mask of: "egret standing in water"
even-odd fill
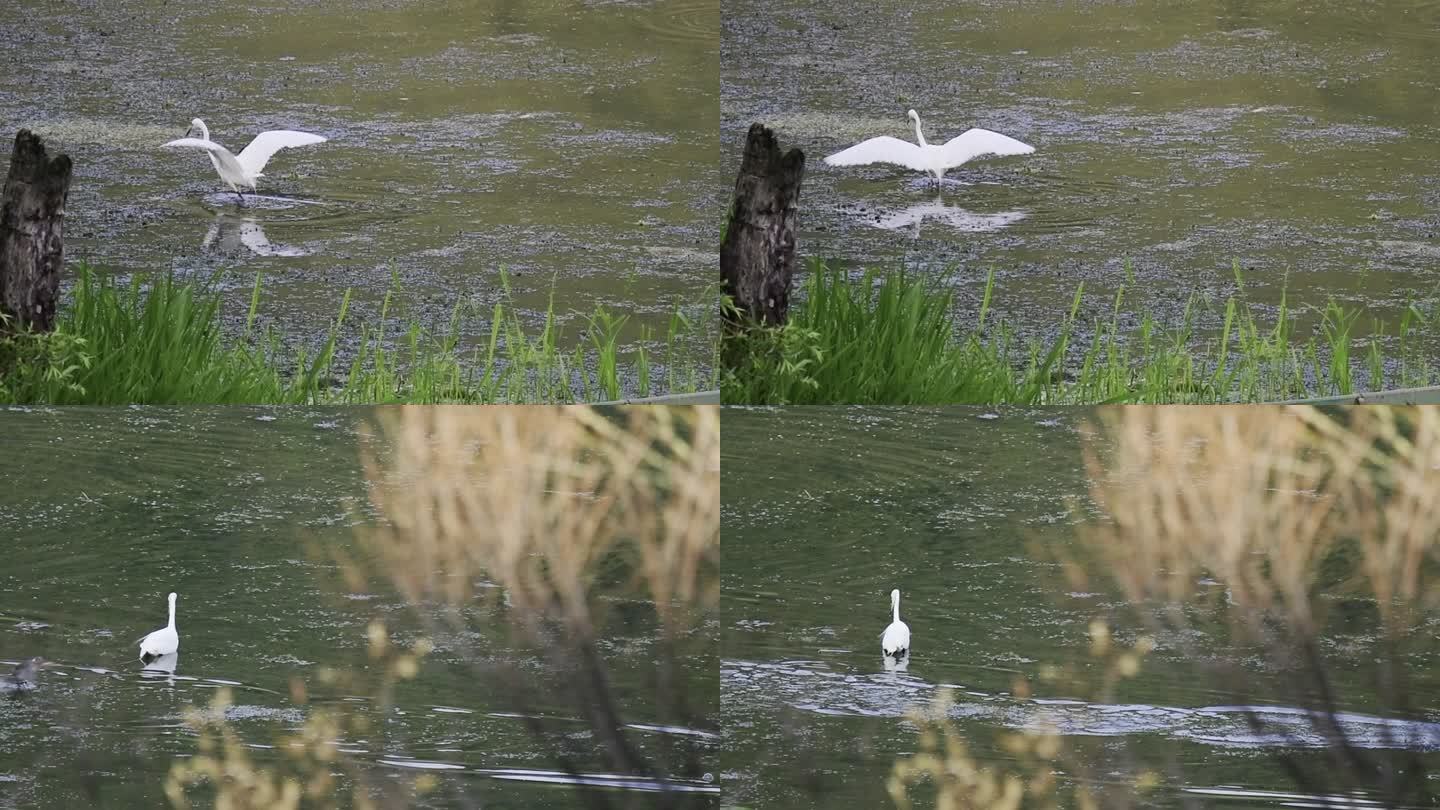
[[[1008,136],[985,129],[972,128],[942,145],[928,144],[924,138],[918,113],[913,109],[908,111],[908,117],[913,121],[918,145],[888,136],[875,137],[824,158],[825,164],[833,166],[847,166],[886,163],[933,174],[938,187],[945,172],[976,158],[991,155],[1005,156],[1034,153],[1034,147]]]
[[[279,150],[325,142],[327,138],[315,134],[291,130],[273,130],[259,133],[238,156],[210,139],[207,126],[200,118],[194,118],[185,138],[165,142],[164,147],[186,147],[206,150],[219,176],[239,197],[243,205],[244,198],[240,188],[256,189],[256,179],[263,176],[262,171],[270,158]]]
[[[900,591],[896,589],[891,592],[893,616],[893,621],[885,630],[882,636],[882,651],[884,655],[899,658],[907,654],[910,646],[910,632],[908,626],[900,620],[899,611]]]
[[[14,668],[12,675],[0,676],[0,693],[11,692],[29,691],[36,688],[39,668],[45,664],[44,660],[39,657],[34,657],[23,662]]]
[[[140,659],[145,665],[160,657],[174,653],[178,650],[178,635],[175,622],[175,615],[177,594],[173,592],[168,595],[169,609],[169,620],[168,625],[152,632],[140,640]]]

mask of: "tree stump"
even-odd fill
[[[72,171],[71,159],[64,154],[49,159],[41,139],[28,130],[21,129],[16,136],[8,173],[0,198],[0,317],[0,332],[21,330],[48,331],[53,330],[60,274],[63,263],[63,217]]]
[[[782,155],[774,133],[757,122],[749,130],[727,231],[721,247],[720,260],[723,292],[730,296],[736,311],[725,313],[728,326],[733,329],[746,322],[780,326],[786,322],[792,276],[795,268],[796,210],[804,168],[804,153],[795,147]]]

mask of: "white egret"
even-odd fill
[[[240,188],[248,188],[253,192],[256,187],[256,179],[263,176],[262,169],[278,150],[325,142],[327,138],[315,134],[291,130],[276,130],[261,132],[237,156],[210,139],[208,128],[200,118],[194,118],[185,138],[165,142],[164,147],[183,147],[204,149],[222,180],[244,201]],[[190,137],[197,132],[200,137]]]
[[[143,677],[157,677],[169,675],[173,675],[178,665],[178,652],[160,656],[144,664],[141,671]]]
[[[924,138],[918,113],[913,109],[908,111],[908,117],[913,121],[918,145],[888,136],[872,138],[824,158],[826,164],[834,166],[866,165],[876,163],[888,163],[933,174],[938,186],[945,172],[978,157],[992,155],[1006,156],[1033,153],[1035,148],[1008,136],[985,129],[972,128],[941,145],[928,144]]]
[[[175,622],[175,615],[177,594],[173,592],[168,595],[169,609],[169,620],[168,625],[152,632],[139,641],[140,653],[140,660],[148,665],[152,660],[177,652],[179,640]]]
[[[893,613],[893,621],[885,630],[882,636],[882,652],[886,655],[898,658],[907,654],[910,646],[910,632],[908,626],[900,620],[899,611],[900,591],[896,589],[891,591],[891,597]]]
[[[13,670],[13,675],[0,676],[0,692],[9,692],[28,691],[36,688],[39,668],[45,663],[41,657],[34,657],[20,663]]]

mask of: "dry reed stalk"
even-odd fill
[[[1302,789],[1324,792],[1365,791],[1391,803],[1428,802],[1427,768],[1414,748],[1398,736],[1376,749],[1355,744],[1340,716],[1356,703],[1395,717],[1411,715],[1408,669],[1415,644],[1424,644],[1427,615],[1440,599],[1434,576],[1440,561],[1440,413],[1436,409],[1363,407],[1329,410],[1298,408],[1125,408],[1100,411],[1101,428],[1085,449],[1093,499],[1104,515],[1081,532],[1088,561],[1072,561],[1069,570],[1080,581],[1112,578],[1143,620],[1210,674],[1242,706],[1260,697],[1305,708],[1312,730],[1328,741],[1321,764],[1276,750],[1272,755]],[[1344,633],[1355,636],[1358,618],[1373,610],[1374,651],[1364,673],[1373,681],[1347,696],[1334,671],[1345,668],[1320,641],[1328,629],[1339,629],[1336,605],[1347,605]],[[1280,677],[1261,682],[1243,662],[1252,652]],[[1202,617],[1221,619],[1236,633],[1232,639],[1216,638]],[[1258,711],[1248,714],[1256,731],[1275,731]],[[1225,652],[1201,650],[1201,636]]]
[[[484,592],[504,596],[509,619],[567,681],[571,700],[600,742],[603,768],[665,780],[676,767],[694,776],[702,770],[696,748],[661,737],[658,754],[644,755],[631,739],[598,640],[610,594],[633,603],[638,597],[652,600],[660,628],[654,686],[660,721],[688,726],[696,715],[678,678],[681,641],[718,607],[719,527],[719,408],[636,406],[602,411],[586,406],[530,407],[403,407],[381,411],[362,453],[372,501],[386,521],[362,536],[381,562],[384,573],[413,605],[437,599],[453,609],[445,613],[452,629],[463,630],[484,581],[499,585]],[[480,674],[509,684],[510,700],[524,707],[538,699],[533,679],[486,664]],[[537,740],[554,736],[538,713],[521,711]],[[620,799],[596,792],[583,795],[590,807],[607,807]],[[568,773],[580,774],[572,755],[556,750],[556,759]]]
[[[652,597],[668,630],[680,631],[688,608],[711,609],[718,602],[719,506],[719,416],[716,408],[631,407],[608,416],[586,406],[528,407],[400,407],[383,411],[374,437],[384,440],[365,451],[365,466],[373,500],[389,522],[368,538],[385,563],[385,572],[410,601],[437,599],[461,607],[473,600],[477,580],[487,577],[504,588],[517,617],[562,617],[576,631],[593,632],[593,588],[602,575],[602,562],[614,556],[636,562],[638,584]]]
[[[1171,622],[1184,624],[1182,607],[1204,600],[1199,585],[1211,579],[1223,586],[1228,615],[1236,625],[1257,631],[1260,622],[1279,618],[1291,632],[1312,636],[1324,628],[1322,593],[1345,592],[1374,600],[1387,633],[1404,633],[1413,628],[1417,610],[1435,606],[1438,595],[1432,573],[1440,540],[1440,415],[1433,409],[1353,408],[1339,415],[1306,407],[1272,408],[1163,407],[1101,410],[1103,428],[1085,450],[1094,499],[1106,517],[1087,528],[1085,547],[1132,601],[1162,608]],[[1354,573],[1334,582],[1330,568],[1354,560]]]

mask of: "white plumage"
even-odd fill
[[[908,653],[910,646],[910,632],[908,626],[900,620],[899,611],[900,591],[896,589],[891,592],[893,616],[893,621],[885,630],[882,636],[882,651],[884,655],[898,658]]]
[[[178,650],[178,634],[176,629],[175,618],[177,594],[173,592],[168,595],[169,609],[169,621],[167,625],[150,633],[139,641],[140,653],[140,660],[147,664],[157,658],[174,653]]]
[[[205,149],[220,178],[243,200],[242,187],[255,191],[257,178],[264,176],[262,172],[269,160],[278,150],[325,142],[327,138],[315,134],[290,130],[274,130],[260,133],[237,156],[210,139],[208,129],[202,119],[194,118],[186,137],[165,143],[163,147],[182,147]],[[189,137],[198,131],[199,137]]]
[[[0,693],[7,693],[35,690],[37,683],[39,670],[46,662],[41,657],[34,657],[20,663],[14,669],[12,675],[0,676]]]
[[[918,145],[888,136],[872,138],[824,158],[825,163],[834,166],[846,166],[888,163],[933,174],[939,184],[945,172],[978,157],[990,155],[1020,155],[1034,152],[1034,147],[1008,136],[985,129],[973,128],[941,145],[928,144],[924,138],[918,113],[913,109],[908,111],[909,118],[913,121]]]

